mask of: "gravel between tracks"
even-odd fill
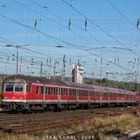
[[[16,133],[28,132],[45,130],[46,129],[53,129],[59,127],[63,127],[67,125],[71,125],[75,124],[82,123],[85,121],[95,117],[99,117],[114,116],[124,114],[130,114],[137,115],[137,112],[140,111],[140,106],[136,106],[136,107],[131,106],[129,107],[124,107],[106,108],[100,108],[85,110],[68,111],[58,112],[49,112],[41,113],[25,114],[18,113],[20,114],[0,113],[0,135],[6,134],[7,132]],[[33,128],[34,126],[34,130]]]

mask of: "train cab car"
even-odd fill
[[[24,110],[30,109],[30,106],[33,105],[40,104],[44,103],[45,97],[45,85],[49,80],[45,78],[38,77],[34,77],[21,75],[13,75],[13,76],[6,78],[3,82],[2,99],[2,107],[6,110],[8,111],[13,110],[19,111],[19,110],[23,111]]]
[[[5,110],[10,111],[10,110],[21,111],[33,111],[37,109],[46,110],[71,109],[82,108],[88,109],[86,108],[97,106],[107,106],[112,104],[113,105],[121,105],[125,104],[129,105],[137,103],[139,100],[139,98],[136,92],[129,91],[116,88],[89,85],[85,84],[72,83],[56,79],[48,79],[44,77],[34,77],[22,75],[14,75],[12,76],[7,78],[3,81],[2,88],[2,106]]]
[[[2,98],[2,106],[6,109],[4,110],[18,109],[22,108],[22,106],[26,103],[27,97],[27,93],[29,90],[29,84],[25,80],[20,78],[19,76],[18,79],[15,75],[15,77],[11,76],[11,77],[6,78],[3,82]]]
[[[2,101],[2,105],[7,111],[14,110],[19,111],[19,110],[23,111],[28,110],[42,109],[43,110],[45,108],[49,109],[55,107],[59,104],[67,104],[67,103],[69,99],[69,89],[66,82],[60,81],[62,80],[52,79],[48,79],[44,77],[35,77],[20,75],[16,75],[9,77],[4,80],[3,83]]]

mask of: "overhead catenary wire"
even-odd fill
[[[123,17],[126,21],[136,29],[136,27],[139,27],[138,26],[134,24],[131,20],[122,13],[111,1],[112,0],[107,0],[110,5]],[[139,32],[140,34],[140,30],[138,30]],[[139,28],[137,28],[137,29],[138,29]]]
[[[83,41],[85,41],[87,43],[92,44],[80,35],[74,31],[72,30],[71,26],[72,22],[71,24],[71,19],[70,17],[68,21],[65,19],[59,16],[53,12],[49,11],[50,12],[54,15],[58,17],[64,21],[68,22],[68,26],[64,25],[61,23],[51,18],[46,16],[47,15],[43,16],[45,15],[42,16],[45,17],[45,18],[50,20],[55,23],[65,28],[66,29],[70,30],[70,31]],[[38,11],[31,8],[20,2],[16,0],[14,0],[18,5],[19,3],[19,5],[31,10],[32,11],[40,15],[42,15],[42,13],[38,12]],[[67,45],[70,45],[76,47],[74,46],[81,47],[88,47],[84,45],[83,45],[68,43],[70,44],[66,43],[68,44],[64,43]],[[30,0],[33,4],[41,8],[43,8],[41,5],[31,0]]]
[[[56,16],[64,21],[65,21],[67,20],[63,18],[57,14],[47,9],[44,9],[47,11]],[[87,33],[100,45],[101,45],[100,41],[95,38],[88,30]],[[42,6],[36,2],[32,0],[30,0],[31,2],[37,6],[40,6],[38,7],[42,8]],[[69,25],[68,29],[70,29],[71,23],[71,18],[69,21]],[[87,26],[87,19],[86,17],[85,26]],[[72,31],[72,29],[70,30],[73,32],[78,36],[79,35],[75,33],[77,32]],[[84,38],[80,37],[78,38],[80,38],[84,40],[86,40]],[[128,51],[130,51],[129,48]],[[133,51],[132,49],[131,51]],[[94,49],[94,48],[93,47],[93,49]]]
[[[69,19],[69,22],[68,27],[63,25],[61,25],[63,24],[49,17],[45,16],[44,17],[46,18],[61,26],[62,26],[67,29],[68,29],[78,37],[82,40],[84,40],[84,41],[89,43],[90,45],[90,42],[89,42],[75,32],[71,29],[71,19]],[[74,44],[70,43],[63,40],[60,38],[56,38],[58,37],[51,36],[53,39],[58,40],[58,41],[70,46],[79,47],[88,47],[84,45]],[[14,0],[17,4],[22,6],[28,9],[29,9],[34,12],[40,15],[41,15],[43,14],[34,9],[16,0]],[[35,2],[31,0],[31,2],[37,6],[40,6],[38,7],[42,8],[42,6]],[[34,26],[35,27],[36,27],[35,29],[36,29],[38,28],[36,26],[35,25],[37,25],[37,20],[35,20]],[[67,21],[66,19],[65,21]],[[60,19],[60,16],[59,17]]]
[[[73,25],[74,26],[81,29],[82,31],[86,31],[86,33],[88,33],[91,38],[95,40],[98,44],[102,46],[102,47],[99,48],[105,48],[104,44],[103,46],[102,44],[99,40],[92,35],[87,29],[87,17],[85,20],[85,26],[86,27],[82,28],[81,27],[76,25],[72,23]],[[83,40],[88,43],[91,44],[89,41],[85,40],[85,38],[81,36],[74,31],[73,30],[71,27],[71,19],[69,19],[68,28],[68,29],[81,39],[83,42]],[[47,8],[48,9],[45,8],[44,10],[59,18],[59,19],[64,21],[67,22],[67,20],[55,13],[51,11]],[[43,8],[41,7],[43,6],[38,3],[32,0],[30,0],[32,3],[40,8]],[[85,50],[88,50],[87,46],[85,46],[81,45],[83,46],[77,45],[78,47],[83,48],[84,46]],[[61,23],[60,25],[66,28],[67,28],[67,26],[63,26]],[[113,56],[112,53],[111,51],[111,56]],[[94,48],[95,47],[91,48],[94,49]]]
[[[92,20],[83,14],[83,13],[73,6],[66,1],[65,0],[61,0],[70,7],[76,12],[80,15],[85,18],[87,18],[88,21],[99,29],[109,37],[120,45],[125,48],[128,48],[124,45],[126,44],[124,44],[117,39],[103,28],[97,24]],[[140,57],[140,56],[133,51],[131,51],[132,54],[138,57]]]
[[[48,36],[51,37],[52,37],[52,36],[45,33],[36,28],[35,29],[32,27],[17,21],[6,16],[0,14],[0,16],[9,20],[19,25],[27,28],[38,32],[48,37]],[[81,48],[81,49],[85,51],[85,48]],[[70,44],[68,42],[67,46],[68,44],[70,45],[72,44]],[[101,58],[100,56],[96,55],[97,56]],[[53,36],[53,38],[54,38],[54,37]],[[56,39],[56,38],[55,37],[55,39]],[[116,64],[115,63],[115,65],[116,65]],[[122,66],[122,68],[123,68],[123,67]],[[125,68],[125,70],[126,70],[126,69]]]
[[[74,46],[78,46],[74,44],[72,44],[61,39],[51,35],[42,31],[37,28],[34,28],[30,26],[20,22],[8,17],[1,14],[0,13],[0,17],[6,18],[7,19],[23,27],[25,27],[31,30],[33,30],[39,33],[52,40],[56,42],[61,42],[67,45]]]
[[[57,14],[56,13],[48,9],[48,8],[46,9],[46,8],[44,10],[46,10],[46,11],[59,18],[61,20],[67,22],[67,19],[66,19],[58,15],[58,14]],[[72,23],[74,27],[74,26],[77,27],[78,29],[81,29],[82,31],[85,31],[86,26],[87,27],[87,23],[88,21],[87,21],[87,18],[85,18],[85,28],[83,28],[73,23]],[[98,44],[101,45],[100,41],[96,39],[88,30],[86,30],[86,33],[88,33],[90,35],[90,37],[92,37]],[[39,7],[42,8],[42,6],[40,4],[32,0],[30,0],[35,5]],[[78,36],[78,34],[71,29],[70,31],[71,31]],[[65,28],[67,28],[67,26],[64,26]],[[84,39],[81,37],[81,39]],[[71,23],[69,23],[70,25]],[[83,47],[85,47],[84,45]],[[70,22],[71,22],[71,21]]]
[[[6,47],[7,46],[11,47],[15,47],[18,45],[14,45],[8,44],[12,42],[13,44],[13,41],[7,39],[7,38],[0,36],[0,38],[5,39],[3,40],[7,40],[1,43],[4,43],[6,45],[0,45],[2,47]],[[34,53],[39,54],[42,56],[42,55],[46,56],[46,55],[40,52],[27,48],[23,47],[24,46],[19,46],[20,49],[23,49]],[[9,53],[8,55],[5,55],[2,53],[3,56],[6,56],[6,58],[1,58],[3,59],[7,59],[8,56],[8,60],[9,59],[13,60],[12,56],[10,59],[9,55],[10,57]],[[30,62],[32,60],[23,59],[22,57],[22,61]],[[34,64],[35,64],[40,65],[40,61],[38,62],[35,61]],[[7,42],[6,41],[9,41],[9,43]],[[51,67],[53,66],[48,66]],[[44,66],[46,66],[45,64]],[[39,64],[37,64],[37,63],[38,63]]]

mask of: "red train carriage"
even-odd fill
[[[41,77],[34,77],[18,75],[17,75],[6,78],[3,82],[2,103],[3,107],[7,110],[21,110],[23,111],[40,109],[38,110],[52,110],[67,109],[84,108],[88,108],[97,105],[102,105],[102,106],[111,104],[114,105],[120,104],[120,105],[124,104],[126,105],[133,104],[137,104],[138,100],[138,96],[135,92],[114,88],[95,86],[90,85],[80,84],[71,83],[55,79],[48,79]]]

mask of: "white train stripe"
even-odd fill
[[[132,100],[130,101],[120,101],[122,100],[118,101],[113,101],[115,100],[109,101],[111,100],[107,101],[95,100],[88,100],[90,101],[84,100],[19,100],[15,99],[17,100],[13,99],[2,99],[2,102],[15,102],[30,103],[36,103],[34,102],[39,103],[127,103],[136,102]]]

